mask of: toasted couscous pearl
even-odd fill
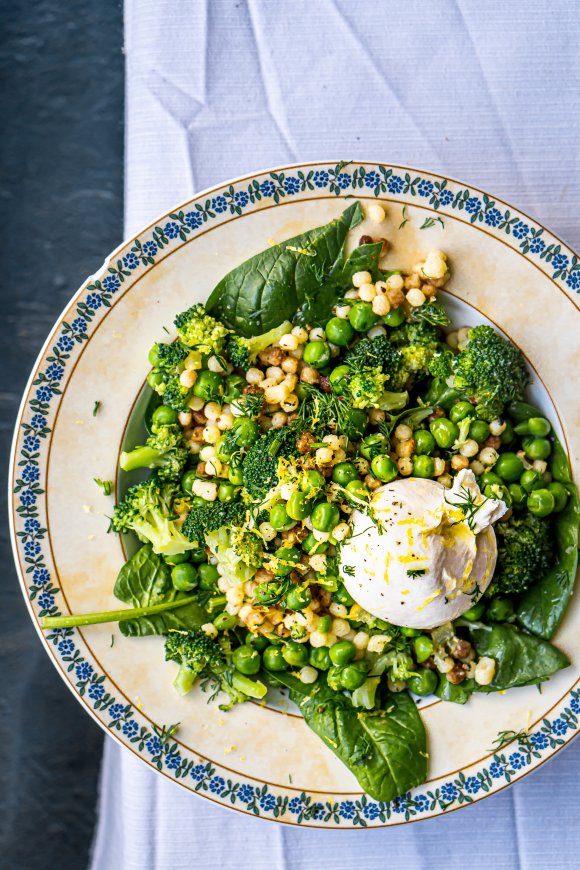
[[[376,296],[376,289],[373,283],[363,284],[363,285],[359,287],[359,298],[364,301],[368,302],[372,302]]]
[[[217,357],[211,356],[207,363],[207,367],[209,371],[220,374],[224,373],[228,370]]]
[[[305,666],[300,669],[299,676],[300,681],[304,684],[311,684],[317,681],[318,675],[318,671],[314,667],[310,666]]]
[[[207,474],[210,476],[219,476],[222,470],[222,463],[217,457],[213,457],[206,461],[205,469]]]
[[[433,460],[433,475],[438,477],[444,474],[445,470],[445,460],[440,457],[435,457]]]
[[[388,642],[390,638],[386,635],[374,635],[369,638],[367,646],[367,651],[374,653],[380,653]]]
[[[367,271],[361,271],[354,274],[352,279],[353,287],[358,288],[365,284],[369,284],[372,282],[372,278],[371,274]]]
[[[384,316],[390,312],[391,306],[390,302],[386,295],[377,295],[372,301],[372,308],[373,312],[379,316]]]
[[[401,441],[406,441],[412,438],[413,434],[413,430],[408,425],[404,424],[399,424],[396,428],[394,434],[395,438]]]
[[[497,461],[499,454],[494,448],[490,447],[486,447],[481,450],[478,457],[482,464],[489,467],[494,465]]]
[[[404,280],[402,276],[398,274],[389,276],[385,283],[389,291],[390,290],[402,290],[404,284]]]
[[[221,431],[225,431],[231,428],[233,424],[234,417],[231,411],[227,411],[219,415],[216,419],[216,424]]]
[[[351,309],[351,306],[347,305],[341,305],[336,307],[335,312],[336,316],[342,319],[347,319]]]
[[[437,481],[447,488],[450,488],[452,484],[452,477],[448,474],[445,473],[437,477]]]
[[[324,329],[318,327],[310,330],[309,337],[309,341],[321,341],[325,340],[326,335]]]
[[[284,378],[284,373],[282,369],[278,366],[269,366],[266,370],[266,377],[274,382],[278,382]]]
[[[333,458],[333,453],[332,449],[328,448],[318,448],[315,455],[317,463],[324,465],[330,463]]]
[[[418,288],[413,288],[408,291],[406,295],[406,299],[409,304],[413,307],[418,307],[422,305],[426,300],[424,293]]]
[[[192,420],[192,416],[191,412],[184,412],[182,411],[178,413],[178,419],[181,426],[185,428],[191,425]]]
[[[382,223],[385,219],[385,211],[382,206],[377,204],[373,204],[367,208],[367,215],[370,220],[378,224]]]
[[[332,530],[332,536],[337,542],[345,539],[349,532],[349,524],[345,523],[340,523]]]
[[[290,333],[281,337],[279,343],[280,347],[286,350],[296,350],[298,346],[298,339],[296,335]]]
[[[380,325],[375,325],[367,332],[367,336],[372,339],[386,334],[386,330],[384,326]],[[374,309],[374,302],[373,304],[373,311]]]
[[[214,402],[208,402],[204,408],[204,413],[208,420],[212,421],[218,418],[222,412],[222,407],[218,403]]]
[[[481,685],[489,685],[495,676],[496,668],[496,663],[493,658],[484,656],[485,657],[480,658],[475,667],[474,676],[475,682]]]
[[[344,637],[351,631],[349,622],[345,619],[341,618],[334,618],[332,624],[332,629],[337,637]]]
[[[306,330],[299,326],[297,326],[292,329],[291,334],[295,335],[300,345],[306,342],[308,338],[308,334]]]
[[[469,467],[477,477],[485,472],[485,466],[477,459],[471,462]]]
[[[353,643],[358,650],[363,650],[367,649],[369,641],[369,635],[363,631],[355,633],[355,634],[352,640]]]
[[[406,457],[404,457],[397,460],[397,466],[400,473],[404,476],[408,476],[412,474],[413,468],[413,463],[411,459]]]
[[[201,460],[205,462],[211,459],[215,456],[215,447],[211,445],[207,445],[200,449],[199,455]]]
[[[343,618],[347,616],[348,611],[345,605],[336,602],[332,602],[329,607],[329,612],[334,616]]]
[[[490,434],[494,436],[499,436],[505,431],[507,424],[499,418],[494,420],[489,424],[490,430]]]
[[[468,458],[457,454],[452,457],[451,462],[451,468],[455,470],[461,470],[468,467],[469,463]]]
[[[273,414],[272,419],[272,428],[280,428],[286,425],[288,421],[287,413],[281,411]]]
[[[267,542],[273,541],[276,536],[276,531],[273,527],[269,522],[265,522],[260,524],[259,529],[260,534],[263,539]]]
[[[190,370],[186,369],[181,372],[179,379],[180,384],[185,387],[188,388],[192,387],[195,383],[197,379],[197,372],[194,370]]]
[[[461,447],[459,451],[462,456],[467,457],[472,457],[476,455],[479,451],[479,446],[478,442],[473,439],[468,439]]]
[[[206,481],[198,479],[194,481],[192,488],[193,493],[207,501],[215,501],[217,497],[217,487],[216,483],[210,481]]]
[[[250,384],[259,384],[263,379],[263,372],[259,369],[255,367],[250,367],[246,373],[246,381]]]
[[[310,634],[309,641],[312,647],[317,648],[321,647],[326,645],[327,641],[327,634],[322,632],[317,629]]]
[[[216,443],[219,438],[221,434],[220,430],[216,424],[212,423],[208,423],[203,430],[203,436],[204,440],[210,444]]]
[[[217,637],[218,633],[218,629],[211,623],[206,623],[201,626],[202,631],[209,637],[213,638]]]

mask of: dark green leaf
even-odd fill
[[[415,704],[407,693],[389,695],[384,709],[365,711],[355,709],[349,699],[323,685],[310,698],[291,690],[290,698],[298,704],[308,725],[354,774],[362,787],[373,799],[388,801],[424,781],[427,775],[427,757],[425,729]]]
[[[476,686],[477,691],[487,692],[507,689],[512,687],[541,683],[557,671],[570,665],[567,656],[547,641],[521,631],[516,627],[507,623],[488,626],[478,623],[466,626],[479,656],[488,656],[496,660],[496,671],[492,682],[487,686]]]
[[[459,684],[452,684],[447,678],[445,674],[440,674],[439,683],[435,693],[441,699],[447,701],[460,704],[466,704],[475,688],[475,683],[473,679],[468,679]]]
[[[553,449],[551,469],[554,479],[564,484],[569,494],[568,501],[563,511],[553,516],[552,525],[557,560],[555,565],[523,595],[517,613],[520,623],[531,632],[549,640],[553,636],[564,614],[573,593],[578,563],[578,537],[580,517],[580,505],[577,488],[572,484],[566,453],[559,441],[555,440]]]
[[[286,320],[302,320],[311,324],[328,318],[330,293],[319,293],[320,289],[339,266],[347,233],[362,221],[363,213],[359,202],[355,202],[346,209],[338,219],[274,246],[254,256],[227,274],[217,285],[206,304],[207,311],[246,338],[264,333]]]
[[[160,555],[154,553],[148,543],[139,549],[125,564],[119,573],[113,591],[118,599],[134,607],[146,607],[172,601],[176,602],[176,609],[142,616],[137,619],[125,619],[119,625],[121,632],[126,636],[164,635],[170,629],[189,630],[200,626],[208,621],[207,613],[200,605],[191,601],[183,607],[178,607],[179,598],[191,597],[177,591],[172,587],[170,569]]]

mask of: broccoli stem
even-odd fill
[[[80,626],[122,621],[152,615],[181,607],[197,601],[195,595],[158,604],[135,608],[84,614],[76,614],[42,617],[40,623],[42,629],[72,628]]]
[[[157,450],[149,446],[145,445],[136,448],[130,452],[122,451],[120,459],[120,467],[125,471],[130,471],[142,468],[153,468],[162,463],[162,457]]]
[[[233,688],[243,693],[249,697],[256,699],[261,699],[267,694],[267,688],[262,682],[251,680],[246,676],[237,671],[234,671],[232,677],[232,684]]]
[[[184,664],[181,664],[174,680],[173,685],[179,695],[184,696],[188,694],[193,687],[198,675],[196,672]]]

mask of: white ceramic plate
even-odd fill
[[[235,265],[267,246],[338,216],[348,197],[382,203],[388,216],[381,230],[391,243],[386,266],[410,268],[432,247],[446,250],[453,273],[444,297],[456,324],[493,321],[523,350],[535,373],[532,397],[560,427],[577,480],[580,466],[580,417],[574,380],[560,373],[580,370],[577,318],[580,266],[577,256],[547,230],[508,205],[454,181],[412,169],[363,163],[315,163],[263,172],[205,192],[166,215],[111,254],[100,271],[83,285],[55,326],[40,355],[24,395],[14,439],[11,480],[13,545],[23,592],[36,627],[41,615],[114,609],[113,584],[124,557],[119,537],[106,534],[113,501],[100,492],[92,478],[114,479],[127,422],[148,372],[147,352],[155,340],[166,340],[175,314],[196,301],[204,301],[218,280]],[[430,769],[428,782],[386,805],[364,796],[354,778],[293,711],[247,703],[224,715],[199,690],[182,699],[172,690],[173,664],[164,662],[161,638],[126,639],[111,625],[38,634],[65,682],[100,725],[145,762],[191,791],[236,810],[287,823],[335,828],[391,825],[448,812],[498,791],[547,760],[575,736],[580,710],[580,602],[575,598],[555,639],[574,664],[546,683],[541,694],[533,687],[512,690],[503,695],[474,696],[465,707],[434,701],[422,708],[429,739]],[[529,732],[494,753],[493,746],[499,731]],[[181,722],[177,735],[168,738],[162,726]],[[376,235],[376,226],[361,225],[355,233]]]

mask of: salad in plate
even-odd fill
[[[196,303],[175,317],[176,339],[152,346],[145,425],[149,437],[120,454],[122,497],[113,509],[112,529],[136,537],[141,545],[120,570],[113,592],[124,607],[112,612],[44,617],[44,629],[116,622],[125,636],[162,635],[176,690],[184,695],[198,685],[225,710],[250,700],[264,702],[269,686],[287,689],[307,724],[355,775],[365,792],[385,802],[427,779],[428,743],[417,699],[429,695],[464,705],[472,695],[541,683],[570,662],[551,641],[572,595],[577,563],[579,502],[564,450],[547,418],[524,400],[530,374],[520,350],[490,326],[452,325],[439,296],[450,275],[446,254],[432,250],[409,274],[381,268],[385,242],[365,235],[347,257],[346,240],[365,214],[355,201],[336,220],[266,249],[225,275],[204,305]],[[385,212],[375,204],[367,216],[379,226]],[[128,472],[143,478],[126,487]],[[96,481],[110,493],[112,482]]]

